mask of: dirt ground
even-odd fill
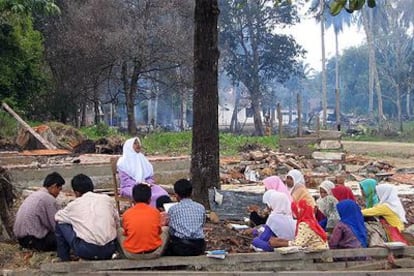
[[[363,157],[369,160],[383,160],[388,162],[397,168],[414,168],[414,144],[406,143],[376,142],[356,142],[344,141],[343,143],[345,152],[349,155],[351,154]],[[42,263],[48,263],[56,259],[56,253],[44,253],[34,252],[27,250],[23,250],[14,242],[3,243],[0,243],[0,269],[9,269],[18,270],[30,268],[39,268]],[[249,246],[251,238],[239,231],[233,230],[227,227],[228,222],[222,221],[219,224],[207,223],[205,230],[208,243],[208,249],[226,249],[230,252],[234,253],[241,252],[250,252]]]

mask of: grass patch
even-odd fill
[[[259,147],[264,147],[275,150],[277,149],[278,141],[278,136],[251,136],[235,135],[227,133],[220,133],[219,137],[220,141],[220,155],[224,156],[229,155],[227,156],[235,155],[241,152],[243,148],[249,145],[256,145]]]
[[[191,153],[192,134],[189,130],[184,132],[172,132],[152,133],[140,138],[142,142],[144,151],[146,154],[153,155],[157,154],[176,155],[187,155]]]
[[[0,111],[0,138],[8,138],[12,139],[16,136],[18,128],[18,124],[17,120],[7,113],[3,111]]]

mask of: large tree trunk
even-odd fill
[[[137,83],[139,75],[139,62],[134,59],[133,70],[132,74],[129,78],[128,72],[128,65],[126,61],[123,61],[121,71],[122,75],[122,79],[125,96],[127,113],[128,129],[129,134],[136,135],[137,132],[135,118],[135,97],[137,89]],[[131,80],[129,83],[130,78]]]
[[[322,98],[323,118],[322,120],[323,128],[326,128],[327,112],[327,84],[326,67],[325,46],[325,42],[324,38],[325,34],[324,17],[325,16],[321,15],[320,26],[321,24],[321,40],[322,60]]]
[[[194,55],[194,94],[193,101],[194,121],[193,126],[191,172],[192,178],[194,199],[202,204],[209,210],[208,188],[214,186],[219,187],[219,150],[218,115],[218,60],[219,54],[218,45],[218,33],[217,24],[219,12],[217,0],[196,0],[195,11]]]

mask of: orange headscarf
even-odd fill
[[[306,200],[302,199],[297,202],[292,202],[292,211],[294,215],[295,215],[297,220],[296,233],[297,234],[298,229],[298,225],[302,222],[306,223],[315,233],[321,237],[323,241],[327,241],[327,235],[325,231],[323,229],[318,223],[315,217],[314,212],[314,208],[307,203]]]

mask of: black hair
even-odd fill
[[[94,186],[92,181],[90,177],[84,174],[78,174],[72,178],[71,183],[73,191],[78,192],[82,195],[88,192],[93,192]]]
[[[174,192],[181,198],[187,198],[191,197],[192,191],[192,185],[190,181],[186,179],[181,179],[177,181],[176,181],[174,185]]]
[[[133,198],[136,203],[149,203],[151,196],[152,195],[150,186],[145,184],[138,184],[133,187],[132,192]]]
[[[165,195],[158,197],[156,201],[156,208],[159,209],[164,208],[163,204],[168,203],[172,202],[171,198],[169,196]]]
[[[43,184],[44,185],[42,186],[47,188],[55,184],[58,186],[62,186],[65,184],[65,180],[63,178],[59,173],[55,172],[48,174],[45,179]]]

